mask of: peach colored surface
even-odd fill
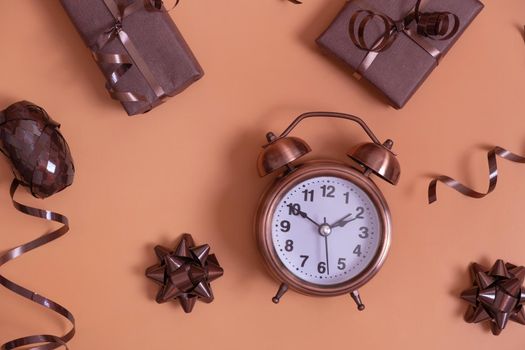
[[[78,321],[78,334],[71,343],[72,349],[188,349],[204,344],[211,349],[440,349],[524,349],[525,327],[512,322],[499,338],[491,335],[485,326],[465,324],[462,317],[466,306],[457,296],[469,283],[467,267],[471,260],[489,264],[499,257],[525,265],[524,166],[499,160],[501,175],[497,191],[482,201],[469,199],[440,186],[438,203],[427,206],[426,192],[430,174],[445,173],[484,191],[487,185],[486,145],[500,145],[521,154],[525,152],[525,105],[523,91],[525,79],[525,46],[519,29],[525,20],[524,0],[488,0],[482,13],[407,106],[399,112],[387,106],[339,65],[320,54],[313,41],[342,7],[343,0],[309,0],[299,7],[280,0],[185,0],[171,14],[206,71],[205,78],[147,115],[131,118],[105,93],[103,78],[57,0],[3,0],[0,6],[0,107],[24,98],[44,106],[61,125],[76,160],[77,174],[73,187],[45,201],[36,200],[23,191],[18,198],[24,202],[53,209],[70,216],[72,231],[66,237],[5,266],[1,273],[71,308]],[[402,179],[397,188],[376,180],[390,204],[394,221],[393,246],[385,267],[361,292],[368,309],[360,314],[349,297],[318,299],[289,292],[277,307],[270,300],[279,285],[268,276],[257,251],[251,226],[259,195],[272,179],[257,177],[255,162],[266,131],[280,132],[299,113],[312,110],[331,110],[354,113],[364,118],[381,139],[392,138],[402,166]],[[191,315],[185,315],[177,304],[157,305],[153,300],[157,288],[143,276],[145,268],[155,262],[154,244],[172,245],[185,230],[192,233],[198,242],[209,242],[227,273],[213,285],[217,299],[210,305],[198,304]],[[57,316],[0,288],[0,341],[35,333],[63,334],[66,324]],[[296,132],[315,149],[311,157],[345,159],[345,150],[366,137],[356,126],[339,121],[310,121]],[[28,241],[53,226],[18,213],[11,205],[7,189],[12,177],[6,160],[0,162],[0,250]]]

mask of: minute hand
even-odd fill
[[[354,214],[351,213],[349,214],[348,214],[334,223],[335,224],[330,225],[331,228],[339,227],[343,227],[349,223],[359,218],[359,216],[352,218],[350,217]]]

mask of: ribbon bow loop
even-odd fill
[[[374,52],[380,52],[388,49],[395,40],[399,33],[404,33],[411,39],[421,46],[420,41],[417,35],[428,37],[435,40],[447,40],[453,37],[459,31],[459,19],[456,15],[449,12],[431,12],[425,13],[419,11],[420,0],[419,0],[414,9],[402,19],[395,21],[389,15],[368,10],[358,10],[352,16],[349,23],[349,32],[352,42],[361,49]],[[367,44],[365,38],[366,28],[375,20],[381,20],[384,27],[382,32],[376,42],[372,45]],[[408,27],[414,20],[417,24],[417,30],[415,35]]]
[[[417,27],[417,33],[424,36],[431,37],[438,40],[447,40],[453,37],[459,31],[459,19],[456,15],[449,12],[431,12],[427,13],[423,13],[416,15]]]
[[[163,2],[159,0],[155,2],[155,6],[148,0],[141,1],[137,0],[125,6],[120,6],[113,0],[103,0],[106,6],[114,18],[113,24],[98,36],[95,47],[92,51],[94,59],[101,65],[109,65],[114,66],[107,75],[108,82],[105,86],[109,92],[111,97],[122,102],[149,102],[147,96],[130,91],[122,91],[116,87],[121,78],[135,65],[157,97],[161,100],[168,96],[153,74],[139,52],[126,32],[123,28],[123,22],[127,17],[140,10],[145,8],[160,12],[165,11],[163,7]],[[102,52],[108,43],[118,38],[125,49],[126,53],[106,53]]]
[[[459,29],[460,21],[458,16],[449,12],[420,12],[419,7],[422,0],[418,0],[413,10],[400,20],[396,21],[389,16],[385,14],[368,10],[358,10],[353,13],[350,19],[348,28],[350,38],[356,47],[367,52],[367,54],[358,67],[353,75],[359,80],[372,65],[379,53],[385,51],[393,44],[400,34],[405,35],[429,54],[439,63],[441,56],[441,51],[425,38],[429,38],[435,40],[447,40],[456,35]],[[383,28],[377,39],[371,44],[365,39],[366,33],[366,29],[373,23],[377,24],[382,22]],[[410,27],[415,20],[417,30],[413,31]]]
[[[402,20],[394,22],[394,24],[396,32],[402,32],[406,27],[405,23],[405,19]]]

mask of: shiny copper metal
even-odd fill
[[[365,305],[363,303],[361,299],[360,294],[358,290],[354,290],[356,291],[352,291],[350,294],[352,298],[356,304],[359,311],[363,311],[365,309]]]
[[[311,149],[305,141],[296,137],[283,137],[285,138],[274,139],[268,144],[262,150],[257,161],[257,166],[260,177],[265,176],[279,169],[309,153]],[[270,139],[272,134],[268,134]]]
[[[489,269],[488,269],[476,263],[471,264],[470,270],[472,275],[473,287],[462,292],[461,298],[469,303],[469,307],[465,316],[465,320],[469,323],[477,323],[490,320],[491,330],[494,335],[499,335],[506,326],[509,320],[525,325],[525,311],[524,307],[525,301],[525,289],[523,286],[525,278],[525,267],[506,263],[500,259]]]
[[[360,118],[356,116],[344,113],[332,112],[320,111],[322,112],[310,112],[304,113],[298,116],[287,128],[279,137],[280,138],[286,137],[296,127],[303,121],[310,118],[334,118],[347,120],[352,121],[356,123],[362,127],[362,128],[372,140],[375,143],[380,144],[379,140],[365,122]]]
[[[351,149],[347,154],[351,158],[356,162],[388,182],[394,185],[398,183],[401,171],[400,169],[400,165],[396,157],[390,150],[393,144],[391,140],[387,140],[384,145],[379,145],[375,143],[365,143]]]
[[[300,138],[287,136],[303,121],[309,118],[334,118],[343,119],[355,122],[362,127],[367,134],[378,147],[369,146],[364,150],[358,154],[358,161],[370,159],[370,162],[364,162],[376,173],[391,183],[396,184],[399,178],[400,170],[399,164],[392,153],[383,151],[390,150],[393,144],[392,140],[387,140],[383,145],[364,121],[356,116],[348,114],[333,112],[308,112],[300,115],[291,123],[278,138],[271,132],[267,134],[268,145],[263,146],[263,150],[260,154],[257,163],[258,171],[261,176],[265,176],[293,162],[311,151],[307,143]]]
[[[437,183],[440,182],[462,194],[469,197],[478,199],[486,196],[495,190],[497,183],[498,177],[497,156],[509,161],[525,164],[525,157],[513,153],[501,147],[497,146],[488,152],[487,156],[489,169],[489,184],[487,192],[484,193],[478,192],[462,184],[453,178],[443,175],[437,177],[429,183],[428,192],[428,200],[430,205],[437,200]]]
[[[281,301],[280,300],[289,289],[288,285],[285,283],[281,283],[278,290],[276,294],[272,299],[272,302],[276,304],[277,304]]]
[[[254,227],[259,250],[270,272],[276,280],[286,283],[291,288],[303,294],[322,296],[334,296],[349,293],[356,290],[370,280],[379,270],[385,261],[390,246],[391,234],[391,218],[388,206],[379,189],[367,176],[357,170],[339,162],[320,160],[308,162],[299,166],[286,176],[278,178],[267,190],[262,197],[256,215]],[[378,251],[368,266],[358,275],[350,280],[340,284],[328,286],[317,285],[302,280],[294,275],[282,264],[272,243],[271,223],[276,206],[282,198],[288,191],[299,183],[308,179],[320,176],[333,176],[350,181],[360,187],[371,199],[378,211],[381,225],[379,232],[380,240]]]
[[[176,248],[173,251],[163,246],[155,246],[155,252],[160,262],[150,267],[146,271],[146,276],[155,282],[161,287],[156,298],[157,303],[159,304],[174,300],[179,300],[184,311],[187,313],[191,312],[197,300],[207,303],[211,303],[214,298],[210,283],[216,279],[222,276],[224,272],[214,254],[210,254],[210,246],[206,244],[198,246],[195,246],[194,240],[190,234],[184,234]]]

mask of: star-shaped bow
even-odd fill
[[[474,285],[473,287],[462,292],[461,298],[467,301],[470,305],[465,316],[465,320],[470,323],[478,323],[483,321],[490,320],[492,333],[498,336],[507,324],[509,320],[525,325],[525,310],[523,306],[525,303],[525,289],[523,285],[525,278],[525,267],[506,263],[502,260],[497,260],[490,270],[474,262],[470,268]]]
[[[182,307],[186,313],[190,313],[198,299],[209,304],[214,298],[210,284],[214,280],[223,275],[223,270],[220,266],[217,259],[214,254],[209,254],[211,248],[207,244],[195,246],[192,236],[189,234],[184,234],[174,251],[160,245],[155,247],[155,251],[160,263],[150,267],[146,270],[146,276],[154,281],[161,286],[156,298],[156,300],[159,304],[178,299]]]

